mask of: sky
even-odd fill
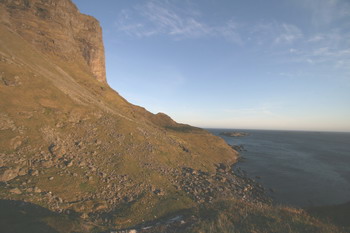
[[[106,58],[107,79],[110,86],[130,102],[144,107],[154,113],[163,112],[179,122],[207,128],[264,129],[326,131],[350,131],[350,1],[346,0],[162,0],[73,0],[82,13],[92,15],[100,21],[103,30]]]

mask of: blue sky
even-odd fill
[[[131,103],[142,106],[154,113],[163,112],[180,122],[202,127],[265,129],[278,129],[332,131],[350,131],[350,2],[346,0],[216,0],[117,0],[74,0],[81,12],[94,16],[99,20],[104,31],[108,83]]]

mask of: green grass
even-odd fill
[[[95,192],[96,190],[96,186],[94,185],[89,184],[88,182],[83,182],[85,183],[81,183],[79,186],[80,190],[84,192]]]

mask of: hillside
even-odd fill
[[[80,13],[74,4],[69,0],[0,0],[0,185],[1,227],[11,232],[19,232],[29,226],[26,221],[43,222],[45,227],[33,228],[33,232],[51,232],[46,229],[49,225],[52,232],[82,232],[94,229],[122,228],[153,220],[225,198],[254,203],[268,202],[263,193],[262,187],[250,180],[231,172],[230,166],[237,161],[238,154],[220,138],[214,136],[204,130],[183,124],[179,124],[163,113],[153,114],[143,108],[129,103],[108,86],[105,75],[105,63],[101,29],[97,20],[92,17]],[[11,218],[24,218],[14,231],[11,227]]]
[[[176,123],[164,114],[153,115],[142,108],[129,103],[108,86],[105,80],[104,59],[101,30],[97,21],[91,17],[79,13],[76,7],[68,0],[59,1],[1,1],[0,48],[1,61],[0,108],[1,181],[8,182],[1,190],[1,198],[22,200],[41,205],[55,211],[69,208],[81,213],[101,212],[115,210],[119,206],[130,203],[136,208],[146,202],[160,208],[165,205],[172,205],[165,212],[196,203],[186,193],[175,188],[175,173],[181,173],[183,167],[190,167],[204,171],[214,171],[217,163],[233,163],[238,155],[222,140],[200,129]],[[142,215],[154,216],[153,209],[143,209]],[[152,189],[161,191],[162,196],[153,193]],[[169,201],[174,199],[174,195],[179,196],[178,201]]]

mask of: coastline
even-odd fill
[[[222,131],[239,131],[251,133],[246,137],[239,137],[235,138],[225,137],[221,137],[228,143],[238,150],[242,144],[244,149],[238,152],[240,155],[237,166],[247,171],[249,176],[253,178],[260,177],[259,182],[265,186],[268,191],[270,188],[275,192],[267,194],[275,198],[275,203],[285,205],[296,206],[299,208],[306,208],[314,206],[324,206],[345,203],[349,200],[350,193],[349,172],[349,167],[343,165],[350,162],[350,146],[346,143],[350,138],[350,134],[338,133],[324,133],[287,131],[273,131],[225,129],[218,129],[209,131],[215,135],[219,135]]]

